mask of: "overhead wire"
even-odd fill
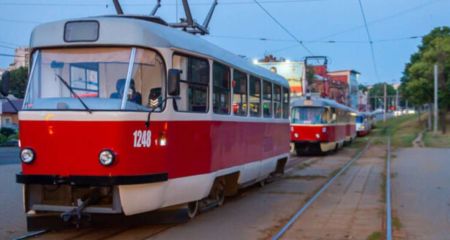
[[[311,55],[314,55],[312,51],[299,39],[293,34],[282,24],[269,12],[257,1],[259,0],[254,0],[254,1],[269,17],[281,28],[297,42],[303,48]]]
[[[363,19],[367,36],[368,38],[371,54],[373,67],[374,69],[376,79],[379,81],[379,74],[377,66],[374,48],[373,44],[372,37],[369,30],[365,13],[361,0],[358,0],[360,9]]]

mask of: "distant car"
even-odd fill
[[[0,146],[5,147],[17,147],[18,145],[18,140],[9,140],[1,144],[0,145]]]

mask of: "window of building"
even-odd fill
[[[248,106],[247,99],[247,74],[244,73],[237,70],[234,70],[233,77],[233,111],[234,115],[245,116],[247,115],[247,104]]]
[[[230,68],[220,63],[214,62],[213,65],[213,109],[214,113],[223,114],[230,114]]]
[[[282,116],[282,98],[281,87],[278,85],[274,84],[274,94],[273,98],[274,104],[274,114],[275,118],[281,118]]]
[[[272,83],[268,81],[263,81],[263,113],[264,117],[268,118],[272,117]]]
[[[250,80],[249,99],[249,108],[250,116],[259,117],[261,116],[261,81],[260,79],[253,76],[250,76]]]
[[[209,78],[209,63],[207,60],[190,56],[174,55],[173,60],[173,68],[181,70],[180,98],[175,101],[174,107],[176,111],[187,112],[208,112],[208,100]]]
[[[289,96],[290,98],[289,89],[287,88],[283,88],[283,118],[285,118],[285,119],[289,118],[289,109],[290,101]]]

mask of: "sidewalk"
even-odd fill
[[[404,149],[399,149],[396,153],[397,157],[392,161],[392,202],[394,211],[399,219],[402,226],[400,233],[397,239],[406,239],[410,240],[419,239],[449,239],[450,233],[450,149],[420,148],[408,148]]]

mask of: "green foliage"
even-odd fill
[[[18,136],[19,137],[17,133],[14,134],[10,135],[7,137],[8,142],[10,140],[18,140]]]
[[[377,106],[382,106],[382,103],[378,102],[378,104],[377,105],[375,101],[379,101],[379,99],[384,97],[384,84],[386,83],[378,83],[374,85],[373,85],[371,89],[369,90],[369,94],[370,100],[369,98],[370,104],[370,105],[374,107]],[[386,84],[386,88],[387,96],[391,96],[396,94],[396,90],[395,89],[392,85],[388,84]]]
[[[359,84],[358,86],[358,90],[362,91],[363,92],[367,92],[368,91],[368,87],[362,84]]]
[[[11,128],[7,128],[3,127],[4,128],[0,128],[0,134],[6,137],[10,137],[8,136],[15,134],[16,132],[15,130]]]
[[[410,61],[405,67],[402,83],[400,90],[403,96],[410,102],[417,105],[433,102],[433,82],[434,72],[433,67],[437,62],[439,69],[439,77],[441,82],[439,86],[439,105],[446,107],[450,104],[450,81],[448,81],[450,74],[450,27],[441,27],[434,29],[427,35],[423,38],[422,43],[419,47],[419,51],[411,56]]]
[[[28,80],[28,69],[25,67],[20,67],[20,68],[10,71],[10,90],[11,94],[18,98],[23,98],[25,94],[27,84]]]
[[[7,137],[1,134],[0,135],[0,144],[1,144],[7,141]]]

